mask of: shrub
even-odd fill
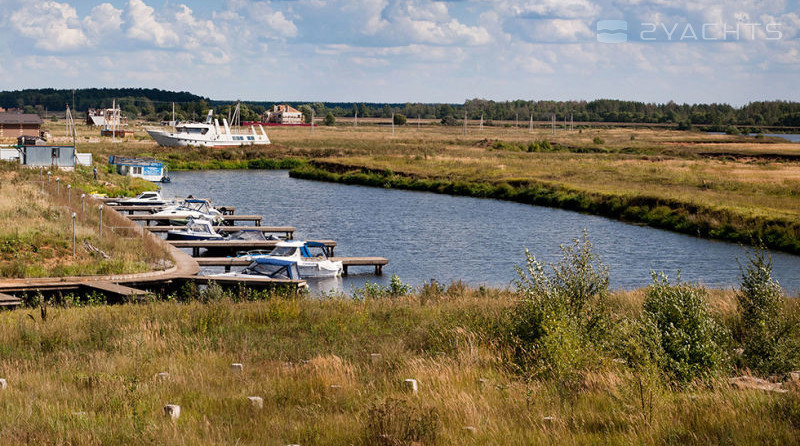
[[[561,390],[572,396],[583,383],[582,374],[599,362],[595,360],[606,344],[609,318],[606,302],[608,291],[608,269],[592,251],[592,245],[585,232],[582,240],[574,239],[572,246],[562,246],[563,257],[558,263],[547,265],[540,262],[526,250],[527,268],[517,268],[520,279],[515,283],[522,297],[515,308],[511,320],[511,331],[517,347],[517,358],[520,365],[535,374],[542,374],[554,379]]]
[[[749,258],[748,266],[741,271],[741,287],[737,295],[740,340],[743,349],[742,360],[744,366],[766,374],[790,372],[798,363],[800,358],[800,347],[795,327],[785,316],[785,296],[780,286],[772,277],[772,261],[768,254],[760,251]]]
[[[325,126],[331,126],[335,125],[336,120],[332,112],[328,112],[325,117],[324,122]]]
[[[402,114],[395,114],[393,120],[393,124],[401,126],[406,124],[407,120],[406,116]]]
[[[681,384],[685,384],[697,379],[708,379],[727,365],[727,358],[721,346],[725,330],[713,319],[707,304],[707,293],[704,289],[681,282],[679,276],[675,284],[670,284],[665,275],[653,273],[653,282],[648,287],[644,303],[644,315],[646,322],[655,325],[663,354],[660,365],[672,381]]]
[[[597,145],[601,145],[605,143],[605,142],[601,137],[597,136],[593,138],[593,144]]]

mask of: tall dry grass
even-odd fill
[[[0,394],[0,442],[60,444],[158,443],[181,444],[498,444],[607,443],[624,444],[795,443],[798,433],[798,395],[733,390],[723,384],[680,391],[657,391],[650,411],[640,406],[635,376],[615,362],[586,377],[580,397],[565,402],[552,381],[524,379],[513,370],[502,342],[502,320],[516,302],[510,292],[457,289],[450,293],[355,301],[346,296],[321,300],[274,297],[266,301],[237,303],[225,298],[206,304],[159,303],[64,309],[53,307],[47,322],[22,310],[0,314],[0,374],[9,384]],[[611,296],[618,308],[639,307],[638,295],[624,293]],[[168,403],[182,405],[181,417],[175,423],[165,418],[161,408]],[[419,394],[404,391],[403,379],[418,379]],[[262,396],[265,408],[253,410],[246,397]],[[231,362],[245,365],[241,374],[230,369]],[[720,300],[732,301],[732,293],[723,293]]]

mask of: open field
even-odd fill
[[[786,393],[732,389],[724,376],[711,383],[673,390],[659,384],[647,388],[649,403],[643,404],[640,375],[605,353],[581,375],[580,391],[571,397],[563,394],[556,379],[531,377],[515,368],[507,330],[518,295],[503,290],[470,290],[457,283],[437,290],[430,288],[406,297],[382,297],[355,300],[347,296],[319,299],[270,297],[252,303],[211,291],[197,296],[206,303],[168,302],[80,308],[50,308],[46,320],[22,310],[0,314],[0,374],[9,384],[0,393],[0,443],[54,444],[164,443],[171,444],[475,444],[541,444],[562,443],[647,444],[796,443],[800,431],[800,395],[796,387]],[[618,318],[635,317],[641,312],[642,292],[613,294],[610,304]],[[713,313],[721,320],[732,319],[735,306],[731,292],[712,293]],[[174,422],[164,417],[162,409],[168,403],[181,405],[181,417]],[[408,377],[419,381],[419,394],[410,394],[402,384]],[[252,409],[248,396],[263,397],[263,409]],[[230,369],[232,363],[244,364],[241,372]]]

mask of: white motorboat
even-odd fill
[[[169,223],[175,225],[186,225],[190,219],[195,220],[207,220],[213,224],[217,224],[221,222],[223,218],[221,212],[211,206],[207,200],[197,199],[187,199],[178,205],[167,207],[160,211],[153,214],[154,217],[169,217]]]
[[[303,279],[310,278],[328,278],[341,276],[343,269],[342,261],[333,261],[328,258],[328,248],[323,243],[308,241],[283,241],[278,243],[274,249],[267,255],[252,252],[243,257],[252,259],[265,258],[292,260],[297,262],[300,274]]]
[[[113,201],[107,202],[107,204],[112,206],[116,205],[125,206],[146,206],[150,205],[155,206],[163,206],[171,201],[164,200],[159,191],[148,191],[142,193],[135,197],[127,198],[120,198]]]
[[[222,148],[223,147],[235,147],[249,145],[267,145],[271,143],[262,126],[258,125],[251,126],[249,131],[242,131],[232,130],[227,120],[223,118],[221,127],[218,119],[213,119],[213,110],[210,110],[204,123],[182,123],[169,130],[158,128],[146,128],[147,133],[160,145],[170,147],[201,146]],[[238,104],[234,116],[238,116]],[[255,131],[257,126],[259,131]]]
[[[202,219],[189,219],[185,228],[178,230],[171,230],[167,232],[167,240],[221,240],[225,238],[224,236],[216,232],[213,228],[213,224],[210,220]]]
[[[301,276],[298,269],[298,262],[293,260],[265,257],[260,257],[253,260],[251,264],[241,271],[237,272],[232,272],[211,276],[209,277],[232,278],[259,278],[257,277],[286,280],[302,280]],[[308,288],[307,284],[304,282],[298,285],[302,288]]]

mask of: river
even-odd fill
[[[185,197],[190,194],[211,199],[215,205],[235,205],[238,213],[264,215],[263,225],[286,225],[296,227],[295,239],[332,239],[337,241],[336,256],[381,256],[390,259],[383,276],[375,276],[371,267],[352,267],[350,275],[338,280],[309,284],[313,292],[333,288],[347,292],[368,282],[387,284],[391,275],[396,274],[405,282],[417,286],[432,279],[445,284],[460,279],[471,285],[509,286],[517,276],[514,267],[523,264],[526,246],[538,259],[551,262],[560,259],[559,244],[568,244],[586,230],[603,262],[609,266],[612,288],[632,289],[650,283],[651,271],[662,271],[673,277],[680,270],[682,279],[713,287],[733,287],[738,285],[739,262],[746,263],[747,249],[734,244],[708,240],[575,212],[503,201],[418,192],[336,184],[290,178],[287,171],[241,170],[212,171],[171,172],[172,183],[163,185],[162,191],[166,197]],[[800,257],[773,251],[774,275],[792,296],[800,290]]]

